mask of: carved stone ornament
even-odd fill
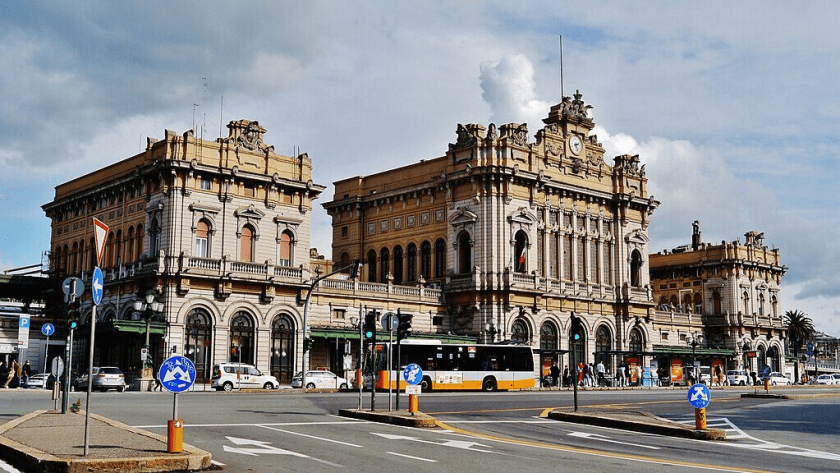
[[[250,151],[255,151],[263,153],[275,150],[273,146],[267,146],[263,141],[263,136],[266,131],[257,121],[240,120],[238,121],[231,121],[228,125],[229,135],[224,141],[228,143],[233,143],[236,148],[243,148]]]

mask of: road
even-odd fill
[[[445,423],[449,429],[414,429],[337,417],[338,408],[357,408],[357,393],[243,392],[192,392],[179,395],[179,415],[185,422],[184,441],[211,452],[218,466],[226,471],[437,471],[575,471],[785,471],[840,471],[840,455],[834,453],[840,429],[835,421],[840,415],[840,386],[835,390],[819,389],[820,393],[836,392],[839,396],[790,401],[740,398],[741,390],[714,390],[708,411],[709,425],[728,429],[729,441],[708,442],[659,436],[560,422],[540,417],[549,408],[572,406],[572,393],[553,391],[510,393],[433,393],[421,395],[420,409]],[[168,393],[110,392],[92,394],[92,412],[165,435],[166,421],[172,417],[174,395]],[[675,390],[580,392],[579,402],[582,408],[643,410],[672,420],[693,422],[693,411],[685,399],[685,391]],[[54,407],[46,392],[0,391],[0,422],[36,410]],[[378,393],[376,407],[388,409],[388,394]],[[809,388],[789,388],[797,394]],[[363,401],[367,408],[370,394],[365,393]],[[73,395],[84,399],[83,392]]]

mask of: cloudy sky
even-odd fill
[[[466,1],[437,6],[432,2],[258,2],[197,1],[75,2],[4,2],[0,9],[0,164],[0,269],[38,263],[49,244],[49,223],[39,206],[51,200],[57,184],[139,152],[147,136],[162,138],[166,128],[181,132],[194,128],[207,139],[215,139],[230,119],[255,119],[267,128],[266,142],[288,155],[297,147],[314,159],[316,182],[330,186],[321,202],[330,200],[333,181],[444,155],[459,123],[528,123],[532,136],[561,94],[559,38],[562,34],[565,95],[581,90],[609,154],[638,153],[646,167],[652,193],[662,202],[649,229],[653,252],[689,243],[692,221],[700,220],[704,242],[734,241],[750,230],[764,232],[768,246],[780,248],[786,267],[782,310],[804,310],[821,330],[840,337],[840,214],[837,209],[840,47],[836,26],[840,4],[829,2],[628,2],[492,2]],[[313,245],[329,256],[329,220],[320,206],[314,216]]]

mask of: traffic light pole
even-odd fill
[[[303,319],[303,340],[307,338],[309,328],[308,325],[308,306],[314,289],[320,281],[338,273],[351,269],[351,279],[356,277],[361,264],[360,260],[355,260],[349,265],[343,267],[323,276],[318,277],[311,283],[304,302]],[[301,362],[301,386],[304,390],[306,386],[306,377],[308,357],[308,350],[304,349],[304,350]]]

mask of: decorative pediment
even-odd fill
[[[247,207],[242,207],[236,210],[233,214],[237,217],[260,220],[266,215],[265,213],[256,208],[254,204],[252,204]]]
[[[458,207],[452,214],[448,222],[452,225],[462,225],[474,223],[478,220],[478,215],[463,207]]]
[[[534,214],[525,207],[520,207],[515,211],[507,216],[510,223],[518,223],[524,226],[529,226],[533,224],[537,224],[538,220],[535,214]]]
[[[646,245],[649,243],[649,239],[645,231],[640,230],[636,230],[628,234],[625,238],[626,242],[638,245]]]

